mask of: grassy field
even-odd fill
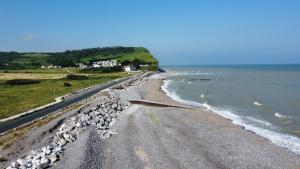
[[[0,80],[4,80],[19,79],[60,79],[66,77],[67,74],[65,73],[34,73],[0,73]]]
[[[33,54],[27,53],[29,54],[25,54],[21,57],[17,59],[12,61],[11,63],[14,64],[23,64],[29,67],[33,65],[34,63],[38,63],[42,65],[49,65],[49,63],[47,63],[47,59],[48,55],[44,54]]]
[[[0,78],[0,119],[4,118],[38,107],[54,101],[54,98],[60,96],[94,85],[112,80],[117,78],[122,77],[128,76],[128,74],[120,73],[98,74],[86,74],[89,78],[89,80],[68,80],[64,78],[70,71],[63,72],[62,70],[50,71],[41,71],[43,72],[26,70],[28,72],[26,73],[20,70],[19,73],[1,73]],[[19,78],[26,78],[24,77],[32,79],[42,79],[40,84],[21,85],[17,86],[13,86],[6,84],[6,80],[10,79]],[[66,87],[64,86],[64,81],[69,83],[73,86]],[[71,71],[74,73],[75,71]],[[2,76],[2,74],[6,74]]]
[[[10,73],[8,74],[12,73],[16,73],[33,74],[63,74],[78,73],[79,71],[79,69],[77,68],[66,68],[50,69],[44,69],[38,68],[40,69],[30,69],[22,70],[24,69],[16,70],[0,70],[0,72],[1,74]]]

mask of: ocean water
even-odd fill
[[[288,149],[295,153],[300,155],[300,65],[251,65],[247,66],[190,66],[162,67],[167,71],[162,89],[171,97],[176,100],[211,111],[231,120],[235,124],[242,126],[246,129],[255,132],[255,133],[268,139],[273,143]]]

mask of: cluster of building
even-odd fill
[[[81,69],[97,68],[101,68],[103,67],[105,68],[119,66],[121,65],[117,63],[117,60],[105,60],[103,61],[96,61],[89,65],[81,63],[78,63],[77,66]],[[124,64],[123,69],[125,72],[130,72],[137,71],[136,67],[135,67],[132,65],[125,65]],[[48,66],[41,66],[42,69],[52,69],[61,68],[61,66],[50,65]],[[149,67],[149,65],[147,64],[145,65],[140,65],[140,67]]]
[[[93,62],[92,67],[96,68],[101,67],[113,67],[117,66],[117,60],[107,60],[105,61],[101,61]]]
[[[61,68],[61,66],[51,65],[47,66],[41,66],[42,69],[54,69]]]
[[[98,61],[94,62],[90,65],[86,65],[82,63],[77,64],[80,69],[96,68],[107,67],[112,67],[119,66],[121,65],[117,63],[117,60],[106,60],[104,61]],[[126,72],[130,72],[137,71],[137,69],[132,65],[125,65],[124,64],[123,69]],[[141,67],[145,67],[150,65],[141,65]]]
[[[78,63],[77,66],[81,69],[94,68],[109,67],[113,67],[118,66],[117,61],[118,60],[106,60],[104,61],[98,61],[94,62],[90,65],[86,65],[82,63]]]

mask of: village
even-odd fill
[[[81,63],[76,64],[76,66],[80,69],[84,69],[101,68],[109,68],[113,67],[122,66],[122,70],[125,72],[135,72],[139,69],[132,64],[126,64],[122,65],[121,63],[117,63],[117,60],[115,59],[113,60],[104,60],[92,62],[91,64],[87,64]],[[56,69],[61,68],[61,66],[53,65],[49,65],[47,66],[41,66],[42,69]],[[149,64],[140,64],[139,67],[144,68],[150,67],[149,66]]]

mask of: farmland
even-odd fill
[[[46,104],[54,101],[55,97],[63,96],[68,93],[71,93],[84,88],[101,83],[103,83],[117,78],[124,77],[130,75],[120,72],[116,73],[96,74],[81,74],[89,77],[88,80],[69,80],[65,78],[69,74],[73,74],[79,72],[77,69],[71,68],[69,69],[63,69],[41,70],[36,69],[34,70],[19,70],[11,71],[11,73],[2,73],[5,71],[0,71],[0,103],[1,107],[0,112],[0,119],[8,117]],[[13,86],[5,83],[6,81],[11,79],[37,79],[41,81],[39,84],[19,85]],[[65,86],[64,83],[68,82],[72,86]]]

